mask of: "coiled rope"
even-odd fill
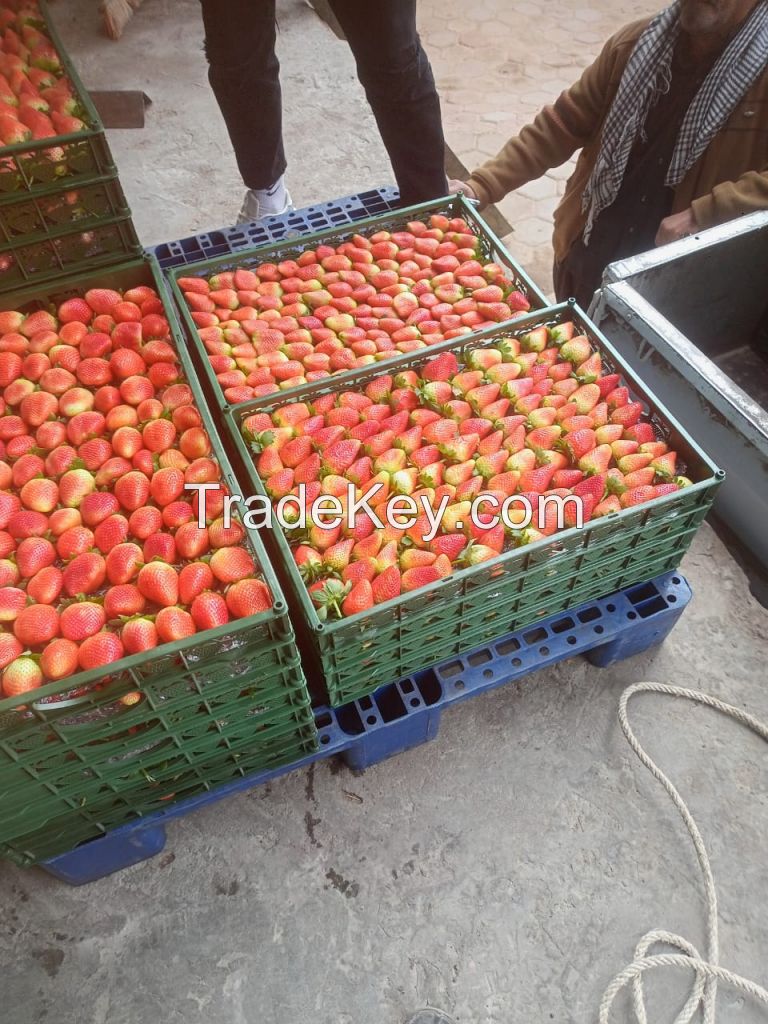
[[[719,949],[717,896],[710,861],[698,826],[677,789],[641,746],[628,720],[628,704],[633,697],[641,693],[656,693],[685,699],[708,706],[736,720],[768,742],[768,725],[740,709],[699,691],[653,682],[640,682],[629,687],[623,692],[620,702],[618,716],[623,733],[637,757],[664,788],[683,819],[694,846],[703,877],[706,900],[706,956],[702,957],[694,946],[683,937],[663,930],[652,930],[641,939],[635,950],[633,962],[620,972],[605,991],[599,1010],[599,1024],[608,1024],[612,1005],[619,992],[627,985],[631,985],[633,1008],[638,1024],[648,1024],[643,987],[643,975],[652,968],[667,967],[685,968],[695,973],[690,994],[683,1008],[675,1019],[674,1024],[689,1024],[700,1007],[703,1012],[704,1024],[715,1024],[717,984],[723,981],[768,1006],[768,989],[719,966]],[[668,946],[681,952],[650,955],[650,950],[657,945]]]

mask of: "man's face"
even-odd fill
[[[682,0],[680,19],[683,30],[692,35],[727,31],[734,26],[755,6],[756,0],[707,0]]]

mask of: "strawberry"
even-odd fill
[[[103,609],[107,620],[116,619],[120,617],[137,615],[143,613],[146,603],[145,599],[135,584],[120,584],[109,588],[105,594]]]
[[[147,563],[157,559],[171,565],[177,561],[177,543],[173,536],[167,533],[158,533],[146,539],[144,543],[142,551],[144,562]],[[195,529],[197,528],[192,524]]]
[[[582,428],[567,434],[563,440],[561,446],[565,453],[572,462],[578,463],[580,459],[597,446],[596,435],[595,431],[589,428]]]
[[[364,579],[353,585],[341,604],[342,613],[346,616],[351,616],[365,611],[371,608],[374,603],[374,596],[371,583],[368,580]]]
[[[143,564],[143,558],[141,550],[137,544],[117,544],[106,557],[106,576],[112,585],[130,583]]]
[[[198,630],[212,629],[225,624],[229,621],[229,612],[227,604],[222,595],[211,591],[206,591],[196,596],[191,605],[190,612],[195,625]],[[158,630],[160,633],[160,626],[158,622]]]
[[[23,509],[12,514],[7,523],[7,532],[12,538],[19,540],[26,537],[43,536],[48,530],[48,519],[46,515],[37,511]]]
[[[435,582],[441,578],[440,571],[433,565],[414,567],[403,572],[401,579],[401,591],[404,593],[412,591]]]
[[[197,630],[196,623],[191,614],[182,608],[174,606],[172,607],[164,607],[160,610],[155,618],[155,625],[158,639],[160,643],[175,642],[195,634]]]
[[[3,669],[23,652],[23,648],[16,637],[8,633],[0,633],[0,669]]]
[[[120,505],[115,495],[105,492],[93,492],[85,496],[80,503],[79,508],[83,523],[90,528],[96,526],[120,512]]]
[[[129,533],[134,537],[140,540],[144,540],[151,535],[159,531],[162,527],[162,514],[160,510],[152,506],[143,506],[132,512],[129,518]]]
[[[61,504],[68,508],[79,508],[86,497],[95,490],[96,482],[93,474],[84,469],[69,469],[64,472],[59,481],[59,499]]]
[[[81,670],[87,670],[92,669],[110,664],[121,659],[124,654],[123,644],[118,636],[112,633],[102,631],[84,640],[79,650],[78,659]]]
[[[226,526],[224,519],[220,517],[212,522],[208,528],[208,535],[210,545],[213,549],[228,546],[233,546],[241,542],[245,535],[245,531],[242,525],[235,519],[230,520],[229,526]]]
[[[180,469],[172,467],[158,469],[152,476],[149,487],[149,493],[153,499],[159,506],[163,507],[175,501],[185,492],[185,479],[184,474]]]
[[[657,475],[666,481],[673,480],[676,475],[676,452],[668,452],[658,457],[654,458],[651,464]]]
[[[55,680],[64,679],[76,673],[78,669],[78,657],[79,649],[77,644],[71,640],[64,638],[58,638],[50,641],[43,650],[40,659],[40,667],[46,679]]]
[[[114,487],[114,495],[122,507],[132,513],[146,504],[150,495],[150,484],[147,478],[142,472],[132,471],[116,481]]]
[[[610,494],[604,499],[596,505],[593,511],[593,518],[597,518],[621,511],[622,507],[618,496],[614,494]]]
[[[227,607],[232,617],[238,619],[258,614],[272,607],[272,597],[268,587],[262,580],[247,578],[236,582],[228,588],[225,597]]]
[[[141,594],[148,600],[163,607],[169,607],[177,604],[179,593],[178,574],[172,566],[159,562],[153,562],[142,566],[139,570],[136,584]]]
[[[424,381],[448,381],[458,373],[458,362],[454,353],[450,352],[445,352],[425,364],[419,373]]]
[[[60,615],[59,624],[61,635],[68,640],[79,642],[101,630],[105,624],[106,618],[105,610],[101,605],[94,602],[80,601],[64,608]]]
[[[63,571],[64,577],[64,589],[69,596],[94,593],[102,586],[106,579],[106,564],[102,555],[94,552],[87,552],[77,555],[69,562]]]
[[[77,297],[64,301],[59,307],[57,313],[58,318],[61,323],[77,322],[88,325],[93,317],[93,312],[91,307],[85,299]]]
[[[87,304],[94,313],[99,314],[111,314],[113,309],[118,303],[122,301],[119,293],[110,289],[98,288],[87,291],[84,297]]]
[[[523,492],[529,492],[542,493],[549,488],[555,471],[555,467],[550,465],[544,465],[537,468],[526,470],[522,472],[518,484],[518,491]]]
[[[22,540],[16,550],[16,564],[22,577],[28,579],[32,577],[42,569],[52,565],[56,558],[56,550],[50,541],[41,537],[30,537]]]
[[[628,403],[615,409],[610,415],[610,422],[620,424],[626,428],[631,427],[638,423],[644,411],[642,403],[638,402],[628,402]]]
[[[623,492],[620,497],[620,504],[622,508],[629,508],[648,501],[655,497],[655,488],[652,486],[636,486]]]
[[[216,550],[210,558],[210,567],[216,579],[220,582],[226,584],[233,583],[252,575],[255,571],[254,561],[250,553],[241,547],[223,547]]]
[[[361,445],[360,441],[347,439],[338,441],[327,446],[322,453],[323,468],[327,473],[342,474],[356,459]]]
[[[2,681],[2,692],[7,697],[13,697],[36,688],[43,683],[43,673],[35,660],[27,656],[20,656],[13,661],[3,670]]]
[[[94,530],[94,542],[97,548],[105,555],[117,545],[127,541],[129,531],[128,526],[128,521],[123,515],[111,515],[99,523]]]
[[[612,453],[610,445],[604,444],[598,446],[580,458],[578,464],[578,468],[587,475],[593,475],[605,473],[609,467],[612,457]]]
[[[154,622],[147,618],[136,618],[129,621],[122,627],[121,638],[126,654],[130,655],[146,651],[158,646],[159,639]]]
[[[43,646],[55,637],[59,630],[59,613],[50,605],[32,605],[22,609],[16,617],[13,627],[14,633],[19,642],[26,648]]]

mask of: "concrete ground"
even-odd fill
[[[683,565],[695,598],[664,647],[602,671],[574,659],[446,713],[438,740],[360,774],[326,761],[171,824],[166,852],[150,861],[81,889],[68,888],[40,872],[4,865],[0,877],[1,1019],[23,1024],[396,1024],[425,1002],[446,1007],[461,1024],[538,1024],[595,1020],[602,990],[631,957],[636,940],[652,926],[677,931],[704,948],[703,904],[693,849],[667,798],[633,758],[616,725],[617,700],[627,683],[649,678],[702,688],[768,719],[765,673],[768,638],[766,611],[751,597],[743,573],[711,529],[703,527]],[[223,127],[206,82],[195,0],[148,0],[118,45],[99,39],[93,3],[72,0],[55,15],[90,86],[142,88],[154,99],[145,130],[109,134],[142,238],[148,244],[230,222],[240,200],[240,186]],[[743,729],[710,711],[662,698],[643,698],[632,710],[639,734],[688,799],[709,847],[720,898],[722,962],[764,984],[768,944],[764,842],[768,821],[765,747]],[[519,65],[548,67],[546,95],[594,54],[602,37],[631,14],[627,4],[594,5],[600,26],[551,35],[577,5],[476,0],[467,14],[454,0],[423,0],[420,17],[444,95],[449,142],[468,164],[456,133],[490,123],[502,141],[521,115]],[[389,181],[387,163],[344,47],[300,0],[281,5],[287,143],[292,163],[291,187],[299,204]],[[648,984],[651,1020],[671,1020],[684,1001],[684,979],[666,972]],[[755,1005],[723,987],[718,1024],[755,1024],[764,1017]],[[471,83],[510,74],[475,90],[465,119],[459,95],[463,73]],[[499,45],[508,48],[512,72],[498,65]],[[628,1004],[622,1000],[613,1020],[629,1021]],[[508,28],[491,33],[489,25],[497,16]],[[460,34],[440,43],[437,32]]]

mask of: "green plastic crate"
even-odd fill
[[[109,220],[131,214],[118,178],[114,176],[102,179],[89,180],[65,189],[57,187],[33,194],[22,194],[0,195],[0,247],[10,244],[18,244],[27,236],[45,235],[84,221]]]
[[[107,220],[97,217],[92,217],[67,226],[66,230],[47,230],[41,234],[26,236],[0,244],[0,294],[33,284],[48,285],[70,275],[87,273],[102,265],[109,267],[141,255],[143,250],[135,231],[129,212],[124,212],[119,216]]]
[[[323,678],[332,707],[362,697],[389,680],[401,677],[584,602],[677,568],[713,501],[716,490],[724,476],[574,304],[568,303],[522,318],[513,325],[454,340],[365,371],[344,380],[337,378],[312,384],[293,397],[298,401],[363,386],[383,372],[417,369],[442,351],[465,352],[539,325],[575,320],[579,333],[587,333],[601,352],[607,372],[620,372],[636,398],[643,401],[656,428],[681,455],[694,485],[643,505],[588,522],[583,529],[572,528],[507,553],[346,619],[320,621],[295,564],[286,538],[278,523],[263,534],[287,589],[297,631],[309,655],[304,664],[311,681],[313,669]],[[242,435],[240,425],[251,412],[268,412],[285,403],[285,395],[272,395],[234,408],[224,415],[251,493],[266,494]]]
[[[88,127],[78,132],[46,139],[18,143],[0,148],[0,195],[10,193],[33,193],[48,189],[54,184],[66,189],[87,178],[116,175],[116,169],[106,139],[102,122],[92,102],[64,48],[49,13],[45,0],[37,0],[48,33],[61,61],[62,66],[73,87],[80,109],[79,115]],[[54,160],[47,153],[51,150],[59,150]]]
[[[357,234],[374,233],[380,230],[401,230],[408,221],[435,214],[444,214],[450,217],[464,217],[481,240],[483,253],[489,261],[493,261],[506,268],[516,287],[526,295],[534,310],[548,306],[547,300],[527,274],[508,253],[500,241],[478,214],[475,206],[464,199],[463,195],[455,195],[357,221],[336,231],[320,231],[285,240],[273,245],[261,246],[220,257],[169,269],[166,273],[185,326],[190,345],[205,376],[211,400],[220,409],[239,408],[228,403],[214,372],[186,302],[177,282],[180,277],[208,276],[216,272],[253,267],[265,262],[274,262],[294,258],[307,249],[323,244],[337,245]],[[333,379],[340,382],[353,380],[357,370],[333,373]],[[281,395],[291,398],[303,391],[303,387],[282,390]],[[389,360],[384,360],[378,367],[389,365]]]
[[[60,853],[172,801],[212,788],[230,779],[291,761],[316,749],[317,738],[306,685],[285,600],[259,537],[248,529],[248,541],[275,600],[271,610],[120,661],[108,667],[81,673],[15,698],[0,699],[0,855],[25,864]],[[0,308],[43,307],[97,286],[125,289],[142,283],[153,285],[170,306],[158,265],[150,257],[93,275],[68,278],[41,297],[39,288],[1,297]],[[212,422],[172,313],[168,308],[175,344],[227,486],[234,491],[238,485]]]

